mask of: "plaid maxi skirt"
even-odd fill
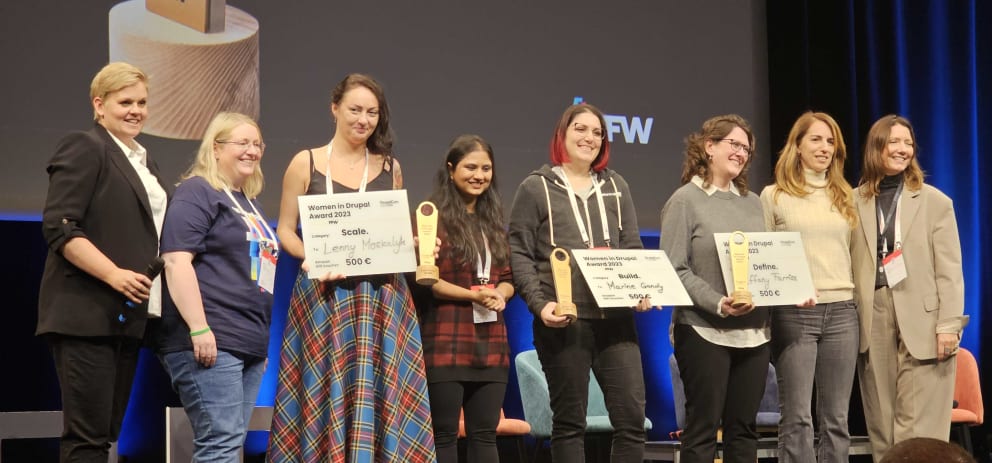
[[[269,444],[268,461],[277,463],[290,462],[322,463],[395,462],[432,462],[436,461],[420,334],[416,314],[406,282],[400,274],[350,278],[338,282],[322,283],[310,279],[301,271],[294,286],[282,348],[275,407]]]

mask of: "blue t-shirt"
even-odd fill
[[[161,238],[161,253],[183,251],[194,253],[193,266],[196,274],[207,322],[214,334],[219,349],[261,358],[266,358],[273,296],[261,289],[252,277],[252,266],[257,264],[257,242],[250,241],[251,234],[248,226],[225,192],[216,190],[201,177],[192,177],[179,184],[167,211]],[[188,326],[182,318],[170,296],[164,298],[161,326],[157,341],[159,352],[172,352],[192,349]],[[231,191],[241,208],[250,214],[254,211],[242,192]],[[260,213],[261,209],[257,202],[253,202]]]

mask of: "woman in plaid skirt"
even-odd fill
[[[305,260],[293,290],[283,344],[278,385],[268,456],[271,462],[428,462],[436,460],[419,329],[409,289],[402,275],[393,274],[353,277],[332,273],[310,280]],[[296,230],[299,220],[297,197],[304,194],[324,194],[402,189],[402,177],[399,164],[391,154],[392,138],[389,126],[389,109],[381,86],[369,76],[351,73],[332,92],[331,112],[336,126],[334,138],[326,145],[302,151],[293,158],[284,177],[278,232],[284,251],[302,260],[304,256],[303,243]]]

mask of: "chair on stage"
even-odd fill
[[[954,400],[957,405],[952,411],[951,437],[969,452],[973,454],[973,450],[970,427],[984,424],[984,410],[982,393],[980,383],[978,366],[973,354],[964,348],[960,348],[956,356],[957,362],[954,395]]]
[[[531,426],[531,434],[536,438],[537,443],[532,461],[536,460],[545,442],[550,439],[552,431],[552,414],[547,381],[535,350],[528,350],[518,354],[515,359],[515,364],[525,419]],[[606,407],[603,392],[594,375],[590,370],[586,424],[586,435],[609,436],[614,430],[610,421]],[[651,420],[645,418],[645,430],[650,430],[652,426]]]

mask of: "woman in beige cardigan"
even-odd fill
[[[779,428],[779,462],[841,463],[849,460],[848,412],[858,350],[858,314],[854,300],[854,286],[849,252],[851,232],[858,223],[851,187],[844,178],[845,144],[838,125],[830,115],[820,112],[806,112],[796,120],[776,163],[774,184],[766,187],[761,195],[766,226],[769,231],[795,231],[801,234],[817,296],[816,304],[810,307],[778,307],[771,312],[772,324],[771,346],[778,379],[781,420]],[[814,447],[814,433],[812,405],[815,382],[818,444]]]

